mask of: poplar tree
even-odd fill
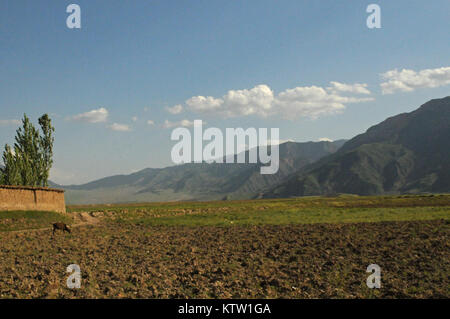
[[[46,114],[39,118],[39,124],[41,128],[42,134],[37,130],[25,114],[21,126],[16,132],[14,148],[6,144],[3,156],[4,167],[0,169],[0,183],[7,185],[40,186],[48,186],[49,173],[53,162],[52,158],[53,154],[53,145],[54,139],[53,135],[54,129],[51,124],[50,117]]]
[[[43,134],[39,140],[40,153],[41,157],[40,166],[39,172],[40,172],[39,180],[43,187],[48,187],[48,180],[50,172],[53,162],[53,147],[54,139],[53,134],[55,130],[51,124],[51,120],[48,115],[49,114],[45,114],[38,120]]]

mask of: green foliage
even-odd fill
[[[56,222],[63,222],[69,225],[73,224],[73,219],[71,216],[54,212],[36,211],[0,211],[0,233],[2,232],[22,230],[29,229],[38,229],[51,227],[52,224]]]
[[[307,197],[288,199],[273,199],[234,201],[147,203],[131,204],[71,206],[67,208],[68,213],[79,212],[105,212],[114,220],[119,223],[155,226],[242,226],[265,225],[311,224],[320,223],[349,223],[372,222],[434,220],[439,219],[450,220],[450,194],[421,196],[415,195],[389,196],[353,196],[343,195],[335,197]]]
[[[7,185],[40,186],[48,187],[48,182],[49,172],[52,165],[53,147],[54,140],[53,135],[54,129],[51,124],[51,121],[47,113],[38,119],[42,131],[42,135],[34,126],[25,114],[22,122],[22,126],[16,132],[14,147],[12,149],[9,145],[5,145],[3,156],[4,167],[0,169],[0,183]]]
[[[40,137],[39,142],[41,153],[40,169],[39,171],[41,174],[39,179],[42,183],[43,186],[48,186],[48,182],[49,174],[51,167],[53,163],[53,147],[54,139],[53,135],[54,129],[51,124],[51,120],[47,114],[44,114],[38,121],[43,133],[42,137]]]
[[[15,158],[13,151],[9,145],[5,145],[5,150],[3,154],[3,160],[5,167],[0,168],[0,184],[11,185],[15,185],[19,184],[20,178],[20,170],[18,166],[19,163],[16,163]]]
[[[119,222],[128,222],[154,226],[160,225],[171,226],[179,225],[192,226],[233,226],[272,225],[304,224],[327,223],[350,223],[371,222],[394,221],[430,220],[441,219],[449,219],[449,207],[422,207],[418,208],[410,207],[406,208],[402,207],[394,210],[389,208],[356,208],[348,209],[334,208],[298,209],[294,208],[286,211],[275,210],[257,211],[241,211],[202,213],[181,216],[171,215],[155,217],[150,214],[147,216],[139,216],[139,214],[128,214],[117,220]]]

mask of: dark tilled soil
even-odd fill
[[[145,227],[111,222],[75,228],[71,234],[58,233],[53,240],[48,230],[25,233],[0,233],[0,298],[237,298],[450,298],[450,226],[448,221],[438,221],[298,225],[284,226],[221,227]],[[68,289],[66,267],[74,263],[81,267],[82,279],[81,289]],[[370,289],[366,286],[367,266],[374,263],[381,267],[381,289]]]

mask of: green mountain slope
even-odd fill
[[[400,114],[387,119],[381,123],[370,128],[364,133],[359,135],[345,143],[336,153],[326,157],[317,162],[302,169],[286,181],[264,194],[264,197],[280,197],[345,193],[368,195],[391,193],[450,192],[450,96],[442,99],[431,100],[413,112]]]
[[[158,169],[149,168],[129,175],[119,175],[105,178],[82,185],[76,186],[62,186],[66,191],[66,202],[70,204],[104,203],[158,201],[230,199],[243,199],[256,197],[283,181],[289,176],[303,167],[316,161],[325,156],[335,152],[344,144],[344,140],[332,142],[314,142],[300,143],[288,142],[280,145],[280,162],[279,171],[272,175],[260,175],[260,164],[242,164],[192,163]]]

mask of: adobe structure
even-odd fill
[[[19,186],[6,186],[0,185],[0,211],[52,211],[61,213],[65,213],[66,211],[64,195],[64,190],[58,189],[37,187]]]

